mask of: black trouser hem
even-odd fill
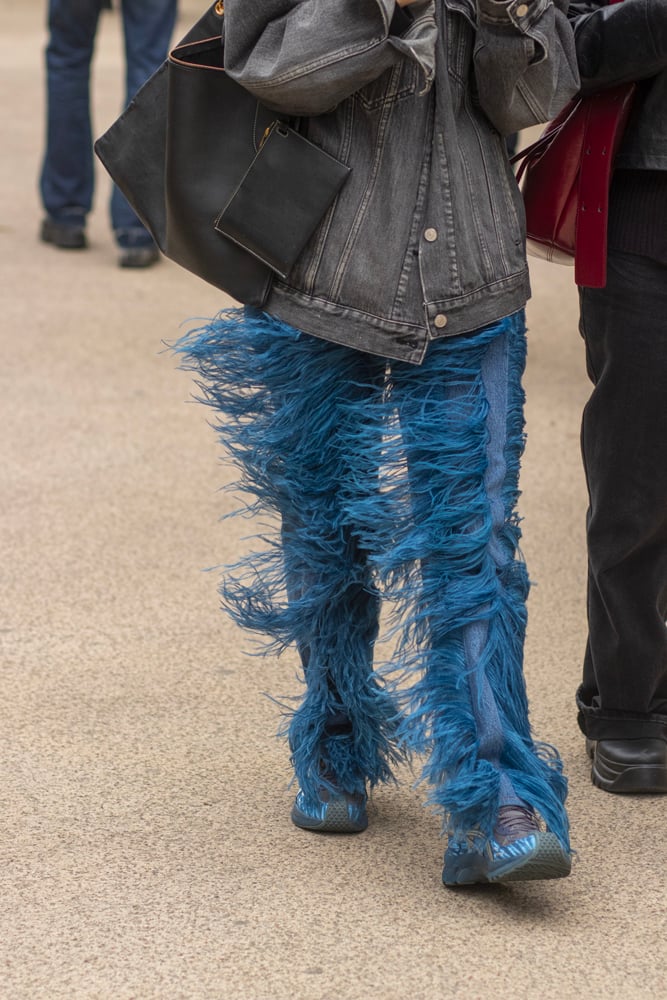
[[[578,720],[579,727],[584,735],[591,740],[660,738],[667,740],[667,716],[656,714],[643,714],[601,709],[597,707],[584,704],[578,690],[577,695]]]

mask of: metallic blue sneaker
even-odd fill
[[[447,887],[483,883],[523,881],[560,878],[568,876],[571,870],[571,859],[554,833],[542,831],[533,810],[519,805],[507,805],[500,808],[493,836],[486,841],[478,831],[470,832],[464,840],[451,838],[444,856],[443,882]]]
[[[368,819],[366,809],[367,794],[349,794],[341,792],[334,792],[322,786],[317,800],[307,799],[303,791],[298,792],[291,813],[292,822],[299,828],[313,831],[335,833],[360,833],[368,827]]]

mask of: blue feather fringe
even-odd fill
[[[277,652],[294,643],[301,652],[307,683],[305,696],[286,722],[296,779],[311,796],[331,773],[349,793],[392,779],[393,767],[414,752],[427,754],[423,775],[431,786],[430,800],[444,813],[446,830],[458,834],[474,828],[491,833],[500,799],[501,771],[519,797],[536,809],[567,848],[566,783],[556,750],[532,740],[522,665],[528,583],[524,565],[516,556],[521,531],[516,513],[518,471],[523,444],[523,399],[520,383],[525,356],[524,319],[519,315],[472,334],[432,344],[422,367],[393,362],[389,371],[384,360],[302,334],[256,310],[228,310],[175,344],[186,368],[196,371],[202,400],[215,412],[214,426],[240,472],[240,484],[248,499],[240,513],[278,516],[259,537],[265,548],[230,568],[221,587],[223,605],[241,626],[267,637],[267,651]],[[489,346],[501,336],[509,338],[509,400],[501,513],[492,510],[485,490],[489,408],[482,371]],[[479,727],[469,674],[487,678],[498,709],[504,739],[499,761],[481,756]],[[381,596],[391,605],[389,624],[398,645],[391,664],[380,673],[372,667]],[[468,663],[464,640],[468,627],[484,627],[486,640],[477,663]],[[350,725],[332,729],[330,720],[342,718]]]

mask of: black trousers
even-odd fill
[[[607,286],[603,289],[580,288],[581,331],[586,343],[587,369],[594,388],[583,413],[582,449],[590,502],[587,520],[588,560],[588,638],[582,684],[577,693],[580,729],[592,739],[616,738],[667,737],[667,421],[667,265],[639,255],[610,251]]]

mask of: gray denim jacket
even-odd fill
[[[566,15],[568,0],[431,0],[400,10],[392,0],[225,0],[225,66],[228,73],[267,106],[287,115],[304,116],[301,128],[310,139],[353,168],[349,179],[287,279],[275,283],[265,307],[267,312],[308,333],[375,354],[420,363],[431,339],[471,331],[522,308],[530,293],[524,246],[524,207],[505,153],[504,135],[553,117],[579,87],[572,33]]]

